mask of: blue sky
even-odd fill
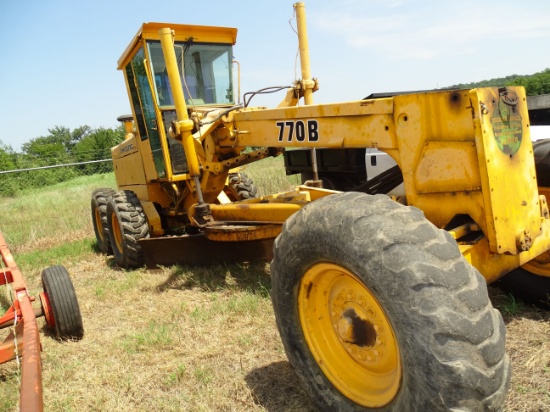
[[[0,0],[0,141],[19,151],[21,144],[35,137],[44,136],[55,126],[65,126],[73,129],[86,124],[93,128],[117,126],[116,117],[130,111],[122,73],[116,69],[116,62],[143,21],[154,21],[237,27],[239,31],[234,53],[241,64],[241,92],[251,91],[269,86],[290,85],[299,71],[295,66],[297,39],[289,24],[293,14],[292,1],[252,1],[248,0],[193,2],[182,0],[148,1]],[[306,3],[312,72],[319,80],[321,88],[313,97],[316,103],[356,100],[374,92],[429,89],[515,74],[530,74],[550,68],[550,0],[450,1],[311,0]],[[284,97],[280,95],[255,98],[253,104],[273,106]]]

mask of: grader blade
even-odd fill
[[[145,263],[148,268],[155,268],[159,266],[170,266],[178,264],[199,265],[208,265],[226,262],[241,262],[257,260],[271,260],[274,238],[234,242],[213,241],[201,234],[197,235],[190,235],[141,239],[139,242],[145,257]]]

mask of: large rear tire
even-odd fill
[[[75,290],[69,275],[65,267],[61,266],[53,266],[44,269],[41,275],[43,289],[46,295],[46,302],[42,304],[47,304],[53,316],[50,319],[51,323],[47,325],[52,328],[55,334],[58,339],[82,339],[84,332],[82,318]]]
[[[97,243],[101,252],[107,254],[112,253],[111,243],[110,243],[108,226],[107,221],[107,200],[115,191],[108,188],[96,189],[92,194],[91,199],[91,212],[93,225]]]
[[[141,247],[138,243],[140,239],[149,237],[149,228],[146,216],[139,200],[133,191],[116,191],[109,199],[107,203],[107,220],[109,231],[110,241],[112,248],[115,261],[117,265],[123,268],[136,268],[144,265],[144,256]]]
[[[281,235],[276,239],[272,264],[272,297],[277,323],[288,358],[316,406],[322,411],[392,411],[499,410],[505,399],[510,377],[510,363],[505,351],[505,330],[501,314],[490,304],[484,279],[461,255],[455,242],[448,233],[433,226],[418,209],[401,205],[382,195],[373,196],[349,192],[322,198],[306,206],[286,221]]]

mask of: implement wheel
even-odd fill
[[[254,181],[243,172],[237,173],[230,173],[228,177],[228,184],[225,186],[224,191],[225,193],[232,202],[236,201],[249,199],[257,197],[257,189],[253,182]]]
[[[110,239],[114,257],[116,264],[123,268],[134,268],[143,266],[144,262],[144,256],[138,241],[143,238],[149,238],[149,229],[146,216],[143,210],[140,202],[134,192],[125,190],[116,192],[108,199],[107,206],[107,221]]]
[[[350,192],[322,198],[306,206],[286,221],[282,232],[275,242],[274,257],[271,265],[272,297],[277,323],[287,355],[302,383],[320,411],[369,411],[498,410],[504,401],[510,378],[510,363],[505,351],[505,330],[501,315],[490,304],[484,279],[461,255],[455,242],[447,232],[435,228],[418,209],[401,205],[382,195],[373,196]]]
[[[109,196],[116,192],[114,190],[107,188],[100,188],[102,189],[97,189],[92,193],[91,200],[91,212],[93,225],[97,243],[99,248],[102,253],[108,254],[112,252],[109,236],[107,221],[107,200]]]
[[[58,339],[82,339],[84,331],[81,314],[75,290],[69,275],[65,267],[61,266],[53,266],[43,270],[41,275],[43,288],[45,295],[41,295],[42,305],[45,307],[46,321],[49,327],[52,328],[55,334]]]

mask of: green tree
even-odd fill
[[[109,159],[111,158],[111,148],[124,140],[124,128],[121,126],[115,129],[111,129],[99,128],[89,133],[76,144],[73,149],[73,153],[77,162],[82,162]],[[101,173],[112,171],[112,163],[111,162],[100,163],[84,165],[80,167],[82,172],[86,174]]]
[[[545,70],[534,74],[529,76],[521,76],[510,82],[506,85],[514,85],[526,87],[525,88],[528,96],[532,96],[544,94],[550,94],[550,68]]]
[[[85,125],[71,131],[68,127],[58,126],[48,130],[49,135],[32,139],[22,145],[22,151],[32,159],[34,164],[39,166],[44,165],[49,165],[69,162],[73,160],[72,151],[75,146],[83,139],[93,131],[89,126]]]
[[[3,171],[16,169],[17,158],[17,154],[13,150],[11,146],[4,144],[0,139],[0,171]]]
[[[525,88],[527,96],[532,96],[544,94],[550,94],[550,67],[540,72],[530,75],[512,75],[501,78],[496,78],[488,80],[484,80],[477,82],[467,83],[463,83],[452,86],[449,88],[465,88],[469,89],[479,87],[492,87],[515,86],[522,86]]]

